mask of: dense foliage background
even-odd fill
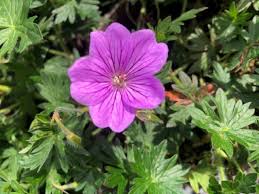
[[[259,83],[259,0],[251,0],[99,0],[0,0],[0,134],[0,194],[35,194],[44,193],[49,194],[74,193],[93,194],[125,193],[136,194],[176,194],[193,192],[198,193],[221,194],[259,193],[258,177],[259,169],[259,130],[258,119],[259,97],[258,91]],[[164,69],[157,75],[165,85],[167,100],[154,111],[140,110],[137,114],[138,119],[124,133],[118,134],[112,133],[110,129],[98,129],[91,123],[87,108],[75,103],[70,97],[67,69],[75,59],[87,53],[89,44],[89,33],[96,29],[105,29],[106,24],[116,20],[131,29],[152,28],[156,33],[158,41],[167,43],[170,50],[168,62]]]

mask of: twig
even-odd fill
[[[155,1],[155,3],[157,14],[157,20],[161,19],[160,18],[160,10],[158,1]]]
[[[48,47],[41,47],[43,50],[54,55],[61,56],[67,58],[71,60],[73,60],[73,56],[61,51],[56,50],[47,48]]]
[[[127,2],[126,6],[125,10],[126,8],[126,13],[130,21],[136,26],[137,26],[137,21],[136,23],[132,16],[129,9],[129,2]]]
[[[183,4],[182,8],[181,13],[184,13],[186,10],[187,5],[188,1],[189,0],[184,0],[183,3]]]
[[[126,0],[122,0],[120,1],[114,5],[114,6],[111,10],[110,12],[106,13],[100,21],[100,23],[98,29],[99,30],[103,29],[105,25],[105,23],[106,21],[111,19],[116,13],[118,9],[119,9],[122,4],[126,2]]]

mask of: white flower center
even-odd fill
[[[120,75],[114,75],[112,79],[112,82],[113,86],[120,88],[122,88],[126,86],[126,74],[122,74]]]

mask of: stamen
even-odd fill
[[[126,75],[124,74],[120,74],[122,75],[117,75],[113,76],[112,80],[112,84],[117,87],[122,88],[126,86]]]

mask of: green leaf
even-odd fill
[[[47,160],[51,158],[51,152],[55,142],[55,138],[53,137],[49,137],[51,138],[47,138],[44,140],[32,150],[27,159],[27,157],[26,157],[23,162],[23,167],[31,170],[38,169],[37,171],[41,171],[40,170]]]
[[[253,4],[255,10],[258,11],[259,11],[259,1],[257,0],[255,0]]]
[[[214,63],[213,67],[214,67],[213,75],[213,79],[218,83],[224,86],[224,85],[229,83],[230,81],[230,73],[226,70],[228,69],[223,69],[222,65],[218,63]]]
[[[219,148],[225,151],[227,155],[231,158],[233,155],[233,146],[231,142],[228,137],[224,134],[218,134],[214,133],[211,138],[212,143],[215,148]]]
[[[156,75],[160,80],[163,84],[169,83],[171,81],[170,79],[170,75],[172,72],[172,61],[169,61],[160,72]]]
[[[83,21],[86,17],[87,18],[91,19],[95,21],[99,21],[100,15],[99,9],[98,7],[99,1],[97,0],[81,0],[77,7],[77,11]]]
[[[42,6],[48,1],[46,0],[32,0],[32,2],[30,6],[31,9],[37,8]]]
[[[56,169],[52,167],[49,172],[47,177],[45,178],[47,178],[46,183],[46,189],[45,194],[62,194],[63,192],[55,187],[55,186],[59,186],[61,182],[63,179],[61,175],[59,174],[58,173]]]
[[[17,44],[17,51],[20,52],[24,51],[29,45],[37,43],[42,40],[42,36],[38,26],[35,22],[34,24],[35,17],[28,18],[28,14],[30,3],[30,1],[12,0],[1,0],[0,3],[0,43],[1,47],[0,52],[0,56],[6,55],[6,53],[10,54],[14,50]]]
[[[126,140],[127,144],[141,145],[149,147],[152,145],[156,134],[155,129],[156,124],[149,123],[145,123],[145,127],[142,127],[141,123],[134,122],[124,133],[126,136]]]
[[[250,154],[248,159],[250,162],[255,161],[259,161],[259,135],[256,136],[257,140],[257,142],[258,143],[254,144],[255,143],[249,144],[248,150],[249,148]]]
[[[259,26],[259,16],[254,16],[252,20],[249,23],[248,29],[249,33],[249,42],[252,43],[253,43],[259,40],[259,36],[258,32]]]
[[[68,163],[67,156],[65,152],[65,145],[63,139],[63,137],[62,136],[58,136],[55,142],[56,154],[57,155],[55,155],[62,170],[66,173],[67,173],[69,168]]]
[[[196,193],[199,193],[200,189],[199,186],[200,184],[202,188],[206,193],[209,185],[209,181],[210,177],[214,175],[215,171],[215,169],[206,162],[209,162],[205,160],[201,162],[203,163],[198,164],[198,165],[195,169],[190,172],[189,181],[193,189]]]
[[[1,164],[0,169],[5,170],[8,175],[9,179],[16,180],[17,180],[20,170],[20,164],[19,166],[20,157],[19,153],[13,148],[8,148],[10,149],[5,149],[1,156],[0,157]]]
[[[180,16],[174,20],[172,21],[171,17],[169,16],[163,19],[164,20],[159,20],[159,21],[155,29],[156,35],[159,42],[166,42],[177,39],[177,37],[173,34],[177,34],[181,32],[181,26],[185,24],[182,22],[195,18],[197,14],[207,9],[207,7],[202,7],[204,8],[194,9],[190,10],[184,13]]]
[[[112,167],[108,167],[106,168],[107,172],[107,175],[105,181],[105,185],[110,188],[114,188],[117,187],[117,194],[123,194],[128,183],[128,181],[124,174],[125,174],[124,170],[122,169]]]
[[[62,6],[54,10],[53,10],[52,14],[56,16],[55,21],[56,24],[59,24],[65,21],[69,20],[70,23],[74,23],[75,22],[76,14],[76,10],[77,2],[75,0],[71,0]]]
[[[257,174],[255,173],[251,173],[246,175],[239,172],[233,181],[222,181],[221,184],[221,186],[213,176],[210,180],[210,182],[208,192],[210,194],[232,194],[243,193],[248,194],[257,192],[256,191],[256,186]]]
[[[114,147],[113,149],[117,159],[117,163],[115,163],[115,167],[108,166],[106,169],[107,171],[105,185],[111,188],[118,187],[118,193],[125,193],[125,189],[129,181],[131,186],[129,193],[132,194],[143,194],[147,192],[149,194],[168,194],[166,193],[178,194],[182,193],[182,184],[186,181],[184,177],[188,170],[183,170],[181,165],[176,165],[177,155],[169,158],[165,158],[167,151],[167,145],[165,141],[160,144],[156,146],[147,147],[141,146],[134,146],[128,149],[127,150],[127,154],[125,154],[122,147],[118,146]]]
[[[163,121],[156,115],[154,111],[150,110],[139,110],[136,115],[141,121],[146,122],[159,123],[163,123]]]
[[[66,173],[68,169],[68,166],[66,157],[64,144],[63,140],[64,136],[61,132],[56,129],[54,124],[50,120],[49,115],[44,112],[37,115],[33,121],[30,127],[30,131],[32,135],[29,140],[29,144],[24,149],[20,151],[20,154],[23,154],[22,164],[23,168],[30,169],[28,170],[33,170],[37,169],[38,173],[43,167],[48,169],[50,166],[48,165],[53,163],[53,159],[58,166]]]
[[[37,84],[40,91],[41,96],[45,98],[50,104],[43,104],[43,106],[47,108],[51,111],[52,111],[59,107],[66,107],[73,108],[73,106],[70,102],[70,94],[69,85],[70,83],[67,74],[67,66],[69,66],[70,62],[70,61],[60,57],[56,57],[47,61],[44,68],[40,73],[40,83]]]
[[[75,21],[77,13],[79,14],[82,20],[86,18],[90,18],[96,20],[99,18],[99,14],[98,7],[99,1],[97,0],[82,0],[79,2],[75,0],[71,0],[67,2],[60,7],[52,11],[52,13],[55,17],[55,23],[58,24],[62,23],[68,20],[71,24],[75,23]]]
[[[258,131],[245,129],[250,125],[255,123],[258,118],[254,114],[254,109],[249,109],[250,103],[243,104],[240,100],[236,101],[233,99],[228,100],[223,90],[219,89],[217,92],[215,97],[210,99],[214,106],[208,103],[206,99],[202,101],[199,108],[193,108],[193,112],[192,116],[194,124],[210,133],[212,137],[212,143],[214,147],[223,149],[228,155],[230,158],[233,154],[233,148],[232,144],[234,140],[247,147],[249,144],[257,142]]]
[[[181,31],[181,27],[184,23],[182,22],[185,21],[195,18],[197,14],[207,9],[207,7],[203,7],[203,8],[196,9],[192,9],[184,13],[173,21],[172,22],[172,30],[176,33],[180,33]]]
[[[204,71],[208,70],[208,69],[213,62],[213,58],[214,60],[216,55],[213,41],[212,37],[208,37],[208,36],[204,31],[203,29],[197,27],[196,29],[195,27],[195,32],[190,34],[187,38],[188,40],[188,44],[187,48],[190,50],[191,58],[194,62],[190,70],[190,72],[197,72]],[[211,34],[215,33],[212,28],[209,28]]]
[[[166,146],[166,142],[163,142],[157,146],[153,146],[150,150],[142,149],[137,148],[133,149],[134,157],[134,163],[130,164],[132,171],[138,175],[133,179],[132,186],[129,193],[132,194],[144,193],[146,192],[149,194],[158,194],[156,193],[165,194],[170,193],[174,194],[178,194],[182,193],[182,185],[185,181],[184,175],[187,173],[187,170],[182,170],[181,166],[176,164],[177,156],[170,157],[172,158],[164,159],[167,151]]]
[[[10,177],[9,178],[8,172],[6,172],[0,169],[0,192],[2,193],[6,193],[6,191],[10,191],[8,193],[24,194],[28,194],[28,192],[26,192],[25,188],[15,180]]]
[[[173,105],[172,108],[172,109],[176,111],[177,112],[175,112],[169,116],[171,118],[168,121],[166,126],[169,127],[176,127],[178,123],[187,124],[187,122],[190,117],[192,113],[192,108],[190,107],[193,107],[193,104],[186,106],[177,105]]]
[[[223,194],[222,191],[221,185],[219,184],[215,177],[211,177],[209,181],[209,185],[208,192],[210,194]]]

